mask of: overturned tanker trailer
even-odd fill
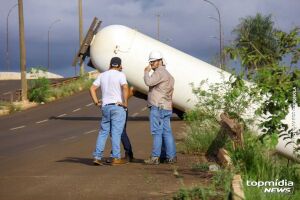
[[[134,86],[135,90],[142,94],[147,95],[148,91],[148,87],[143,82],[144,69],[148,64],[148,56],[151,51],[158,50],[162,53],[166,62],[166,67],[175,79],[173,99],[173,103],[175,110],[183,112],[194,108],[197,102],[197,99],[192,90],[191,83],[197,86],[204,80],[208,80],[209,84],[221,82],[220,72],[227,81],[231,74],[174,48],[141,33],[136,30],[120,25],[110,25],[98,31],[101,22],[95,18],[73,62],[74,66],[78,62],[82,63],[85,57],[89,56],[90,60],[89,65],[101,71],[107,71],[110,59],[115,56],[122,58],[123,71],[126,75],[128,82]],[[287,144],[288,141],[284,141],[281,137],[276,148],[278,152],[290,158],[297,159],[293,152],[294,144]],[[296,106],[293,112],[295,117],[294,121],[296,128],[300,128],[300,108]],[[289,114],[286,116],[285,121],[291,129],[292,125],[292,111],[291,108]],[[247,115],[253,115],[256,105],[253,105],[252,109],[247,110]],[[260,132],[256,125],[251,128]],[[295,139],[300,138],[298,134]]]

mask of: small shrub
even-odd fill
[[[40,78],[33,80],[30,81],[30,88],[28,92],[28,97],[30,101],[39,102],[39,103],[44,102],[46,102],[47,98],[49,98],[51,94],[50,91],[50,82],[47,78],[43,77],[40,77]]]

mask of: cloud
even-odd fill
[[[210,16],[217,18],[217,13],[214,7],[206,2],[199,0],[155,0],[151,1],[145,0],[90,0],[88,1],[83,1],[84,29],[86,32],[94,16],[96,16],[103,21],[102,27],[113,24],[120,24],[135,28],[141,32],[155,38],[157,35],[157,19],[156,15],[160,13],[160,40],[172,46],[186,52],[203,60],[210,61],[218,52],[218,40],[209,37],[214,36],[218,37],[219,31],[217,22],[207,17]],[[37,65],[47,65],[47,37],[50,24],[57,19],[61,19],[61,22],[55,24],[50,31],[51,53],[55,70],[61,70],[64,74],[69,70],[72,76],[74,69],[70,67],[75,50],[78,49],[79,38],[78,27],[78,9],[77,5],[78,1],[72,0],[50,0],[46,1],[30,0],[24,2],[25,33],[27,52],[27,62],[28,66]],[[220,10],[224,33],[226,41],[234,38],[230,31],[239,23],[241,18],[254,15],[259,12],[265,15],[272,14],[275,26],[286,31],[299,24],[300,13],[297,11],[300,6],[300,1],[296,0],[225,0],[209,0],[215,3]],[[16,7],[11,14],[9,20],[9,40],[12,62],[14,65],[14,70],[18,70],[19,66],[18,31],[18,16]],[[6,0],[1,3],[0,12],[0,48],[0,70],[5,70],[6,26],[6,18],[9,8],[17,2],[16,0]]]

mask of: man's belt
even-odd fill
[[[162,105],[158,105],[160,106],[154,106],[161,110],[165,110],[165,107]],[[148,108],[151,109],[151,107],[154,105],[148,105]]]
[[[124,108],[126,111],[127,109],[128,108],[120,104],[116,103],[108,103],[110,104],[106,104],[103,106],[114,105],[119,106]]]

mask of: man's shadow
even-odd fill
[[[66,157],[65,159],[59,160],[55,162],[64,162],[75,163],[86,164],[84,165],[94,166],[93,161],[94,160],[90,158],[86,158],[72,157]]]
[[[82,164],[90,166],[95,166],[93,162],[93,159],[91,158],[87,158],[71,157],[66,157],[65,159],[59,160],[55,162],[60,162],[77,163]],[[131,163],[143,163],[143,159],[137,159],[135,158],[133,162],[128,162]],[[106,157],[103,157],[102,160],[103,158],[104,164],[110,165],[109,164],[109,163],[104,162],[110,158]]]

